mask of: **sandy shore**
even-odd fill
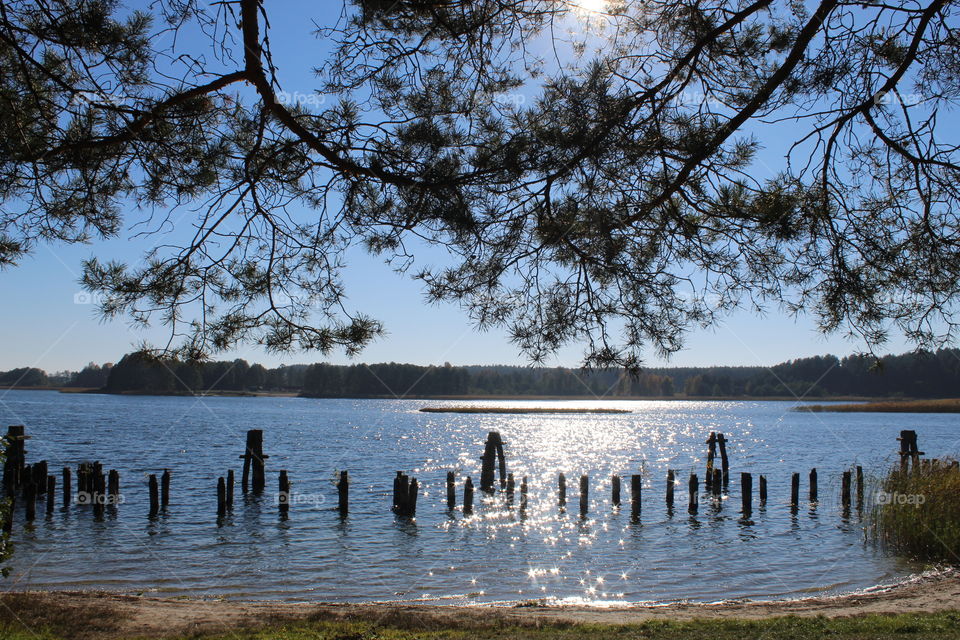
[[[445,606],[396,603],[350,604],[324,604],[300,602],[251,602],[134,596],[97,592],[48,591],[44,592],[5,592],[0,598],[8,622],[30,629],[70,621],[82,623],[87,631],[82,637],[111,638],[164,636],[174,634],[210,633],[301,620],[360,620],[389,624],[393,621],[414,622],[426,629],[446,626],[537,625],[552,622],[627,624],[655,620],[713,619],[722,618],[756,619],[787,615],[840,617],[870,614],[934,612],[960,609],[960,571],[948,570],[917,577],[907,582],[848,595],[765,602],[726,602],[711,604],[674,604],[654,606],[593,607],[587,606]]]

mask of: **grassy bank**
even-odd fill
[[[960,413],[960,399],[953,398],[949,399],[910,400],[896,401],[885,401],[848,404],[820,405],[801,405],[794,409],[798,411],[819,412],[885,412],[908,413]]]
[[[627,625],[571,624],[513,625],[437,624],[422,620],[411,614],[390,618],[346,621],[312,620],[296,623],[267,623],[259,627],[236,628],[224,633],[151,636],[128,635],[116,636],[102,620],[90,626],[72,625],[40,625],[28,629],[20,623],[8,620],[10,611],[0,614],[0,636],[6,640],[92,640],[96,638],[178,638],[194,640],[362,640],[545,640],[552,637],[570,640],[739,640],[752,638],[766,640],[818,640],[826,637],[851,640],[912,638],[917,640],[960,639],[960,612],[924,614],[876,615],[847,618],[803,618],[790,616],[755,620],[717,620],[655,621]]]
[[[874,498],[874,504],[869,513],[868,531],[878,544],[895,553],[927,561],[960,565],[960,472],[946,464],[920,471],[902,472],[899,467],[891,469]]]

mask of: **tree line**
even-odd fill
[[[35,368],[22,368],[0,373],[0,386],[32,387],[53,385],[94,388],[113,393],[284,392],[314,397],[396,397],[438,395],[652,397],[814,397],[859,396],[882,397],[951,397],[960,389],[960,349],[943,349],[882,356],[851,355],[841,358],[831,355],[796,359],[769,367],[698,367],[648,368],[633,376],[620,369],[587,371],[567,368],[535,368],[503,365],[485,366],[428,366],[394,363],[338,365],[327,363],[285,365],[271,369],[242,359],[196,363],[155,357],[142,352],[127,354],[116,365],[91,363],[82,370],[54,375]]]

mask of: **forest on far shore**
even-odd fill
[[[840,358],[830,355],[796,359],[770,367],[698,367],[648,368],[633,377],[618,369],[588,372],[577,369],[497,365],[489,366],[426,366],[392,363],[339,365],[325,363],[290,365],[268,368],[241,360],[194,363],[158,359],[141,352],[126,354],[117,364],[90,364],[81,371],[50,374],[35,368],[21,368],[0,373],[0,387],[32,387],[55,386],[99,389],[113,393],[282,392],[314,397],[504,396],[700,397],[780,397],[825,398],[841,396],[938,398],[960,396],[960,349],[942,349],[935,352],[923,351],[879,357],[856,355]]]

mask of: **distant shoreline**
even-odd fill
[[[470,395],[421,395],[411,394],[400,397],[388,394],[376,395],[358,395],[324,396],[291,391],[245,391],[227,390],[196,393],[180,392],[155,392],[134,390],[119,392],[105,391],[99,388],[51,386],[0,386],[0,390],[23,390],[54,391],[65,393],[113,395],[211,397],[293,397],[317,399],[364,399],[492,401],[693,401],[766,402],[832,402],[859,403],[886,402],[890,399],[877,397],[843,396],[800,399],[790,396],[687,396],[680,394],[669,396],[615,396],[599,397],[592,395],[517,395],[513,394],[495,395],[486,394]]]

